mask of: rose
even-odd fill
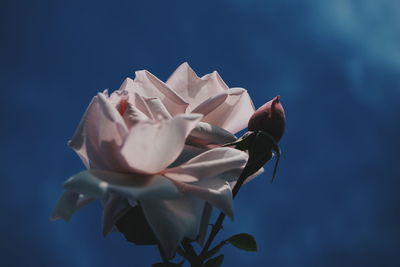
[[[216,71],[199,78],[187,63],[182,63],[165,83],[161,81],[149,72],[145,70],[137,71],[136,76],[134,80],[127,78],[118,90],[110,95],[110,99],[114,104],[118,106],[128,124],[132,121],[145,118],[157,119],[160,118],[170,118],[178,114],[198,113],[203,115],[201,121],[193,130],[187,143],[198,146],[202,146],[210,144],[221,144],[231,142],[236,139],[232,134],[244,129],[247,125],[250,117],[255,111],[253,104],[246,90],[242,88],[229,88]]]
[[[248,131],[263,131],[267,133],[273,137],[277,143],[282,137],[284,133],[285,125],[286,121],[285,114],[283,107],[280,101],[280,96],[276,96],[276,97],[266,103],[259,108],[251,117],[248,124]]]
[[[184,164],[168,168],[180,154],[184,146],[185,139],[201,119],[202,115],[195,114],[177,115],[171,118],[148,120],[128,101],[129,93],[117,93],[119,100],[115,102],[115,98],[99,93],[90,104],[70,144],[77,152],[89,170],[84,171],[70,178],[64,185],[66,190],[60,198],[52,215],[53,219],[69,219],[73,212],[93,199],[102,199],[105,203],[103,218],[103,233],[109,232],[118,218],[125,212],[127,200],[132,205],[139,203],[150,226],[168,256],[172,255],[176,247],[184,237],[195,239],[198,233],[204,204],[203,200],[218,208],[229,216],[233,216],[231,189],[228,183],[236,177],[247,160],[247,154],[231,148],[220,148],[209,150],[193,158]]]
[[[71,143],[76,149],[90,170],[82,172],[74,176],[65,183],[66,191],[61,198],[52,217],[68,219],[74,210],[80,206],[79,199],[79,194],[89,197],[101,199],[105,201],[103,229],[105,233],[110,230],[118,216],[119,210],[118,202],[122,199],[127,199],[131,202],[139,201],[145,215],[152,229],[169,256],[184,236],[194,239],[197,234],[202,208],[196,207],[197,202],[192,200],[193,196],[203,199],[220,209],[229,215],[233,215],[230,189],[227,183],[228,179],[223,180],[227,173],[235,175],[247,160],[247,154],[233,149],[220,148],[210,150],[177,167],[167,168],[178,156],[184,145],[185,138],[201,118],[201,115],[177,115],[171,119],[155,121],[143,120],[137,122],[129,128],[118,111],[104,95],[100,93],[92,101]]]

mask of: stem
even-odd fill
[[[195,251],[189,241],[185,239],[185,240],[182,241],[182,245],[184,249],[187,253],[190,258],[195,258],[197,255]]]
[[[260,138],[265,138],[262,136],[266,136],[270,142],[272,142],[274,148],[273,149],[277,151],[278,155],[278,160],[280,155],[280,150],[273,138],[269,134],[257,131],[247,137],[251,139],[249,139],[247,144],[247,148],[249,152],[249,159],[232,191],[233,199],[235,198],[241,187],[247,178],[254,173],[260,168],[267,162],[271,159],[272,154],[266,153],[262,153],[258,155],[257,150],[257,146],[261,145],[264,149],[265,142],[260,142]],[[222,228],[222,224],[225,218],[225,214],[221,212],[218,217],[204,246],[199,256],[201,259],[205,260],[209,252],[208,251],[217,234]],[[273,177],[275,176],[277,163],[274,169]]]
[[[228,241],[224,240],[222,241],[216,246],[212,249],[206,253],[205,257],[206,259],[216,254],[227,242]]]
[[[177,252],[176,250],[177,254],[179,254],[182,258],[187,259],[189,257],[184,249],[182,249],[179,245],[177,248]]]
[[[161,257],[163,262],[165,263],[169,263],[169,261],[164,252],[160,244],[159,243],[158,247],[160,254]]]
[[[206,254],[207,254],[208,250],[219,231],[222,229],[222,225],[225,218],[225,214],[221,212],[212,228],[212,230],[207,240],[205,245],[202,250],[200,254],[200,258],[205,258]],[[244,182],[249,175],[248,174],[248,169],[245,167],[240,176],[232,191],[233,196],[233,200],[234,199],[241,187]]]

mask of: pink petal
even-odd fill
[[[185,145],[181,153],[177,159],[172,163],[168,167],[170,168],[178,166],[184,163],[198,155],[199,155],[207,150],[207,148],[202,148],[190,145],[185,144]]]
[[[66,221],[69,221],[72,215],[75,211],[76,209],[76,205],[79,198],[79,193],[68,191],[64,191],[61,196],[60,196],[52,213],[50,217],[50,220],[55,220],[62,219]]]
[[[153,98],[145,98],[145,101],[151,112],[153,120],[154,119],[170,119],[171,117],[170,113],[168,111],[164,105],[159,98],[155,97],[151,97]]]
[[[173,180],[176,185],[182,193],[194,196],[204,200],[213,206],[219,209],[229,217],[233,219],[234,214],[233,209],[233,204],[232,193],[231,188],[228,182],[224,180],[217,177],[211,177],[213,178],[203,179],[195,183],[191,184],[180,182]]]
[[[136,174],[130,174],[120,173],[98,170],[88,170],[79,173],[66,181],[64,185],[64,189],[98,199],[105,199],[110,194],[111,194],[125,198],[131,198],[135,200],[141,200],[149,198],[159,198],[163,199],[174,198],[177,196],[178,192],[174,184],[164,177],[158,175],[152,176],[148,176]]]
[[[130,103],[138,109],[149,118],[152,119],[153,117],[152,113],[149,106],[147,104],[145,98],[137,93],[134,94],[134,99],[131,98]]]
[[[239,88],[233,88],[228,90],[229,94],[224,103],[220,105],[215,109],[209,113],[204,117],[202,121],[218,126],[232,133],[235,133],[247,127],[248,121],[255,111],[254,106],[246,90]]]
[[[128,91],[124,90],[115,90],[108,98],[107,95],[109,94],[103,94],[109,101],[109,103],[117,109],[121,115],[125,112],[126,107],[129,100],[129,95]]]
[[[233,134],[220,127],[203,122],[199,122],[196,126],[192,131],[187,141],[187,144],[191,144],[199,146],[203,146],[211,144],[224,144],[236,141],[236,138]]]
[[[228,95],[226,91],[209,98],[205,101],[200,104],[191,111],[191,112],[196,113],[200,113],[204,115],[204,116],[216,109],[219,106],[223,103],[224,103]]]
[[[107,198],[103,210],[102,224],[102,228],[103,236],[106,236],[113,228],[116,221],[131,208],[131,207],[126,200],[121,197],[113,195],[112,195]]]
[[[160,99],[169,112],[169,113],[173,115],[177,114],[184,113],[188,105],[179,95],[156,77],[152,74],[145,70],[135,72],[136,76],[134,81],[129,85],[129,81],[124,88],[129,91],[131,95],[137,94],[143,97],[149,98],[156,97]]]
[[[183,149],[186,138],[202,117],[197,114],[189,115],[178,115],[169,120],[153,121],[143,121],[136,124],[130,131],[121,150],[121,155],[127,162],[131,168],[138,172],[150,174],[154,174],[163,170],[173,162],[179,155]]]
[[[83,117],[74,136],[69,144],[78,154],[82,159],[87,167],[93,168],[115,170],[125,170],[127,166],[123,166],[117,157],[117,153],[128,131],[127,127],[122,117],[116,109],[102,93],[100,93],[94,97]]]
[[[247,161],[248,155],[245,153],[236,149],[224,147],[225,148],[217,148],[209,150],[188,161],[188,162],[177,167],[167,169],[162,173],[166,176],[177,181],[184,182],[193,182],[210,177],[216,176],[229,171],[243,168]]]
[[[145,200],[140,202],[145,216],[149,224],[157,238],[160,242],[168,258],[171,258],[180,242],[186,237],[193,239],[197,236],[203,208],[204,202],[200,200],[192,198],[191,196],[186,196],[182,195],[181,198],[170,200]]]
[[[197,106],[205,101],[211,97],[215,96],[223,92],[228,89],[228,88],[216,71],[212,73],[199,78],[196,74],[190,67],[187,63],[184,63],[179,66],[171,76],[166,83],[169,87],[176,91],[185,101],[189,103],[187,110],[188,112],[192,112]]]
[[[55,220],[62,219],[66,221],[69,221],[72,215],[72,214],[93,201],[94,199],[83,196],[78,193],[66,190],[62,194],[58,200],[54,209],[50,217],[50,220]]]
[[[127,108],[124,114],[123,113],[123,117],[128,128],[129,128],[133,127],[136,123],[140,121],[149,119],[146,115],[137,108],[130,103],[128,103]]]

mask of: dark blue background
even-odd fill
[[[151,247],[135,247],[116,234],[102,239],[100,228],[101,206],[97,203],[76,214],[70,223],[48,221],[48,217],[62,188],[63,180],[84,168],[79,159],[66,145],[92,96],[104,88],[117,89],[126,76],[134,77],[133,71],[146,68],[165,81],[180,63],[188,61],[200,76],[217,69],[228,85],[247,88],[257,107],[277,94],[281,95],[287,114],[287,131],[281,145],[284,154],[276,182],[269,185],[271,165],[266,173],[243,189],[236,202],[236,221],[226,224],[224,236],[239,232],[249,232],[257,237],[260,250],[256,253],[246,253],[230,247],[225,248],[226,266],[269,266],[273,267],[400,266],[399,163],[400,135],[400,18],[400,2],[395,0],[335,1],[244,0],[174,1],[29,1],[7,0],[0,4],[1,165],[0,173],[1,207],[0,266],[148,266],[158,260],[158,251]]]

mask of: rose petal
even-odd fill
[[[215,109],[209,113],[204,117],[202,121],[218,126],[232,133],[235,133],[247,127],[248,121],[255,111],[254,106],[246,90],[241,88],[233,88],[228,90],[230,92],[224,103],[220,105]]]
[[[68,191],[64,191],[61,196],[60,196],[52,213],[50,217],[50,220],[55,220],[62,219],[66,221],[69,221],[73,213],[75,212],[77,203],[79,198],[79,193]]]
[[[89,168],[89,161],[88,156],[86,150],[85,142],[86,138],[85,133],[85,126],[87,118],[90,112],[91,115],[97,104],[97,100],[95,96],[90,103],[83,116],[73,136],[69,142],[68,141],[68,146],[75,150],[75,151],[81,159],[84,164],[86,168]]]
[[[130,103],[128,103],[127,108],[124,114],[123,115],[125,122],[128,127],[129,128],[133,127],[136,123],[140,121],[149,119],[146,115],[137,108]]]
[[[169,120],[155,121],[143,121],[136,124],[129,133],[121,150],[121,155],[127,162],[131,168],[138,172],[143,173],[152,174],[157,173],[163,170],[173,162],[180,154],[184,146],[185,139],[201,118],[200,114],[193,114],[189,115],[178,115]]]
[[[211,177],[213,178],[203,179],[198,181],[198,182],[190,184],[185,183],[174,180],[172,180],[176,185],[182,193],[195,196],[206,201],[212,205],[220,210],[232,219],[234,215],[233,208],[233,204],[232,193],[231,188],[228,182],[217,177]]]
[[[121,197],[114,195],[112,195],[107,198],[103,209],[102,226],[102,230],[103,236],[105,236],[110,232],[111,232],[114,226],[114,223],[124,214],[128,211],[131,207],[126,200]]]
[[[108,93],[106,94],[103,93],[104,97],[108,99],[109,103],[117,109],[121,115],[125,112],[126,107],[129,100],[129,95],[128,91],[124,90],[115,90],[108,98]]]
[[[196,113],[199,113],[205,115],[206,115],[217,108],[220,105],[225,102],[225,101],[228,96],[227,92],[226,91],[224,92],[219,94],[215,96],[209,98],[205,101],[200,104],[195,108],[190,112]]]
[[[159,98],[155,97],[151,97],[153,98],[145,98],[145,101],[151,112],[153,119],[170,119],[171,117],[170,113],[168,111],[164,105]]]
[[[234,142],[237,138],[232,134],[224,129],[214,125],[207,123],[203,122],[199,122],[190,134],[189,138],[187,141],[187,143],[195,145],[202,146],[210,144],[224,144]]]
[[[231,170],[242,168],[246,164],[248,157],[247,153],[231,148],[223,147],[225,148],[217,148],[209,150],[188,161],[188,162],[177,167],[167,169],[162,173],[166,176],[177,181],[184,182],[194,182],[203,179],[221,174]]]
[[[171,115],[184,113],[188,105],[179,95],[156,77],[152,74],[145,70],[135,72],[136,77],[132,84],[128,83],[125,88],[127,90],[132,94],[135,95],[135,93],[143,97],[151,98],[152,97],[156,97],[160,99]]]
[[[200,217],[202,214],[202,209],[199,209],[199,205],[205,202],[200,201],[189,196],[182,196],[181,198],[172,200],[145,200],[140,202],[145,216],[154,233],[158,239],[168,258],[172,257],[177,247],[184,237],[194,238],[198,232]]]
[[[74,136],[68,145],[73,148],[83,160],[86,166],[91,168],[106,169],[123,171],[127,167],[122,165],[117,156],[117,153],[124,140],[128,130],[124,120],[116,109],[102,93],[100,93],[94,97],[83,117]]]
[[[197,106],[205,101],[211,97],[223,92],[228,89],[228,88],[219,75],[216,71],[212,73],[199,78],[186,62],[179,66],[166,82],[167,85],[178,93],[184,100],[190,104],[187,108],[187,112],[192,112]]]
[[[62,219],[66,221],[69,221],[72,215],[72,214],[93,201],[94,199],[85,196],[75,192],[72,192],[67,190],[62,193],[62,194],[59,198],[53,211],[50,217],[50,220],[55,220]]]
[[[152,119],[153,117],[152,113],[150,109],[145,100],[145,97],[142,96],[137,93],[134,94],[135,98],[129,102],[136,107],[144,114],[149,118]]]
[[[185,144],[183,149],[181,153],[177,159],[172,163],[168,167],[168,168],[172,168],[180,165],[184,163],[198,155],[199,155],[207,150],[206,148],[203,148]]]
[[[178,192],[174,184],[164,177],[159,175],[147,176],[136,174],[129,174],[98,170],[86,170],[72,177],[65,182],[64,187],[67,190],[79,193],[98,199],[104,199],[110,194],[127,198],[131,198],[137,200],[141,200],[149,198],[160,198],[167,199],[177,197]]]

